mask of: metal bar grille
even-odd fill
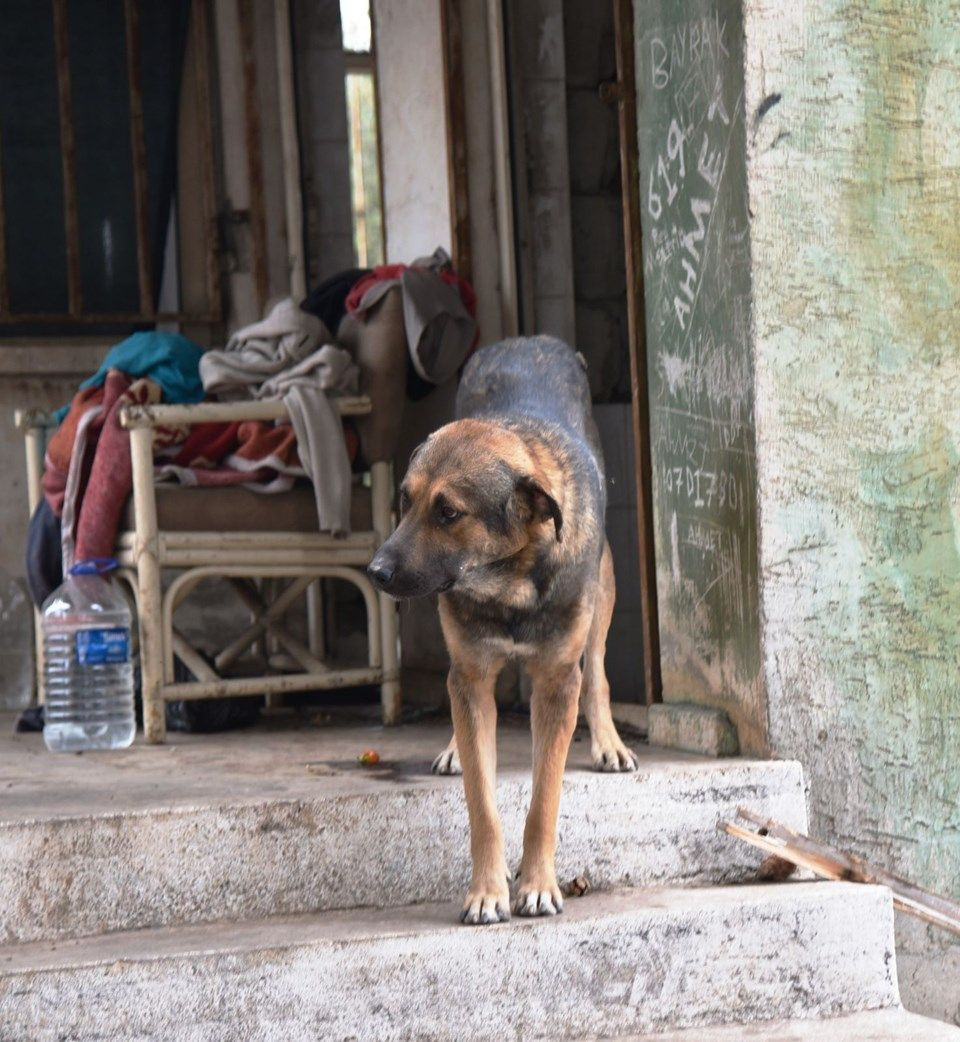
[[[219,256],[219,234],[217,224],[215,174],[214,166],[211,76],[209,59],[210,35],[209,0],[194,0],[191,11],[194,22],[195,42],[194,54],[197,88],[197,101],[203,145],[201,149],[201,186],[206,234],[206,252],[207,290],[210,310],[219,317],[222,313],[222,292]]]
[[[148,316],[154,312],[152,265],[149,238],[147,163],[140,70],[140,44],[139,15],[136,0],[124,0],[124,15],[126,42],[127,74],[130,111],[130,125],[136,229],[139,297],[140,312]]]
[[[238,11],[242,59],[249,194],[249,207],[252,243],[252,264],[259,311],[265,307],[269,291],[267,260],[267,240],[264,207],[264,182],[261,155],[261,135],[257,86],[254,29],[255,14],[253,0],[239,0]]]
[[[144,314],[140,312],[86,312],[75,315],[67,315],[52,313],[10,312],[0,315],[0,327],[4,324],[29,325],[62,325],[66,320],[75,325],[139,324],[159,322],[197,322],[216,323],[222,321],[222,315],[218,312],[208,311],[199,313],[189,312],[155,312],[151,314]]]
[[[443,55],[445,114],[449,144],[448,153],[448,175],[452,222],[452,250],[454,266],[459,274],[467,280],[472,279],[472,257],[469,212],[469,192],[462,29],[460,6],[452,0],[444,0],[441,4],[441,26],[444,46]]]
[[[64,211],[64,225],[66,244],[69,316],[74,317],[79,316],[82,308],[78,211],[75,168],[75,142],[72,112],[67,16],[67,0],[53,0],[54,45],[55,49],[57,72]]]
[[[0,326],[87,326],[101,324],[143,325],[158,322],[198,323],[213,326],[223,321],[214,146],[209,20],[211,0],[192,0],[190,16],[197,43],[194,54],[197,77],[196,94],[202,143],[198,184],[187,189],[202,193],[203,235],[205,262],[205,301],[195,310],[157,313],[154,301],[154,277],[150,236],[148,175],[141,67],[141,42],[138,0],[124,0],[127,93],[129,101],[129,129],[133,176],[131,187],[134,202],[138,293],[138,311],[83,311],[79,205],[76,175],[76,147],[69,47],[68,0],[51,0],[57,87],[67,285],[67,312],[34,313],[11,310],[2,155],[0,153]],[[256,203],[251,196],[254,229],[261,228],[258,288],[263,285],[263,300],[266,296],[265,224],[262,209],[262,173]],[[248,115],[252,96],[256,120],[255,74],[251,67],[252,93],[247,99]],[[247,31],[252,62],[252,25]]]
[[[9,310],[9,290],[8,285],[6,247],[6,214],[4,194],[2,137],[0,140],[0,314]]]

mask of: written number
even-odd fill
[[[669,127],[667,141],[667,157],[665,162],[663,155],[658,155],[656,169],[651,169],[648,186],[648,211],[655,221],[659,219],[663,211],[663,201],[660,193],[657,189],[657,176],[666,188],[666,202],[668,206],[672,204],[679,191],[679,184],[685,177],[686,169],[684,151],[684,134],[677,120],[673,118]],[[676,179],[671,180],[671,168],[676,163],[678,171]]]

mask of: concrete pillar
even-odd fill
[[[807,0],[787,5],[771,0],[683,0],[663,23],[656,3],[638,0],[636,29],[647,310],[665,695],[725,709],[738,727],[742,748],[801,760],[810,785],[811,829],[817,834],[935,890],[960,893],[960,844],[956,842],[960,779],[960,716],[956,709],[960,658],[960,359],[957,318],[960,301],[960,244],[955,217],[960,201],[960,31],[950,0],[908,5]],[[954,1020],[960,1007],[960,945],[906,918],[898,927],[900,983],[907,1008]]]
[[[751,0],[745,4],[747,145],[754,289],[753,313],[764,666],[773,752],[802,760],[811,786],[811,827],[863,855],[937,890],[960,893],[960,844],[956,839],[960,770],[960,718],[957,707],[960,654],[960,325],[960,239],[955,218],[960,200],[960,24],[949,0],[903,5],[806,0],[793,5]],[[960,944],[903,916],[899,925],[901,987],[907,1008],[954,1020],[960,1007]]]

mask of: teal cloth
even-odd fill
[[[180,334],[165,332],[145,331],[135,333],[112,348],[95,374],[80,384],[80,390],[102,386],[110,369],[117,369],[135,378],[148,377],[161,386],[164,401],[169,403],[190,404],[202,401],[205,395],[199,372],[199,362],[204,350]],[[69,405],[63,407],[55,413],[56,422],[60,423],[69,409]]]

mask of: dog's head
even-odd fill
[[[485,568],[512,558],[533,543],[561,541],[563,521],[558,490],[544,461],[536,458],[520,435],[492,423],[469,419],[451,423],[434,434],[415,451],[400,491],[401,520],[394,534],[379,548],[367,571],[376,587],[397,598],[417,597],[477,583]]]

